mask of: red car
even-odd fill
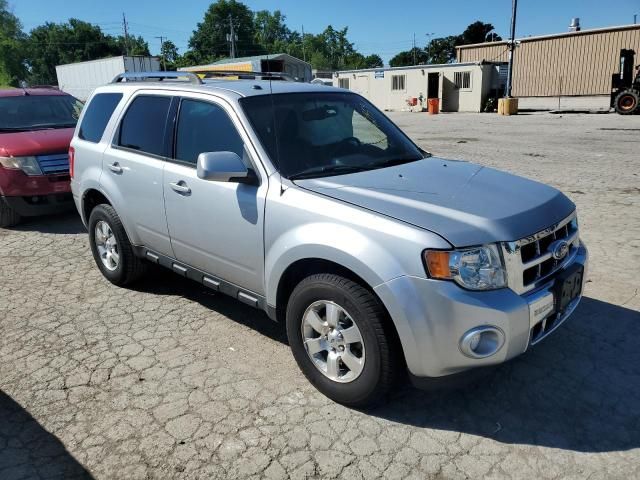
[[[82,106],[81,102],[72,96],[51,87],[0,90],[0,227],[15,225],[23,217],[55,213],[74,208],[70,185],[68,149]]]

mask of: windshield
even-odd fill
[[[71,95],[26,95],[24,96],[0,97],[0,131],[25,131],[54,128],[66,128],[75,127],[83,104]]]
[[[384,114],[359,95],[339,92],[308,92],[284,94],[264,95],[242,98],[240,102],[261,142],[283,176],[293,179],[335,175],[379,168],[422,159],[424,155]]]

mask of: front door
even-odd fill
[[[177,260],[258,294],[264,294],[264,282],[263,219],[267,182],[263,181],[260,186],[232,182],[221,182],[201,179],[197,177],[196,164],[198,155],[204,152],[227,151],[237,153],[245,162],[248,168],[256,169],[248,152],[248,139],[242,130],[234,112],[226,105],[206,100],[182,98],[176,128],[174,161],[165,164],[164,183],[166,214],[173,249]]]
[[[131,100],[117,129],[114,139],[104,152],[101,182],[105,190],[109,192],[114,207],[130,232],[133,241],[165,255],[172,256],[167,225],[164,210],[164,194],[162,186],[163,170],[167,153],[165,144],[168,114],[173,96],[158,94],[139,94]]]

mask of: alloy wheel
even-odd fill
[[[365,349],[362,335],[357,325],[347,311],[336,303],[324,299],[313,303],[304,311],[301,327],[302,340],[306,351],[316,368],[327,377],[335,382],[346,383],[353,381],[362,373],[365,361]]]
[[[116,238],[110,226],[107,222],[101,220],[96,223],[95,230],[95,243],[102,263],[109,271],[113,271],[117,269],[120,259],[120,255]]]

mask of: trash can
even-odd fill
[[[498,114],[503,115],[514,115],[518,113],[518,98],[505,98],[507,97],[498,99]]]
[[[431,114],[438,114],[439,112],[439,99],[437,98],[432,98],[428,99],[428,113]]]

